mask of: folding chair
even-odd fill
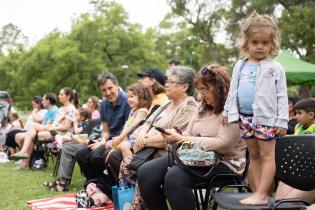
[[[280,138],[276,141],[275,157],[276,161],[276,178],[286,184],[296,189],[307,191],[315,190],[315,135],[305,135],[301,136],[287,136]],[[309,205],[307,202],[301,199],[291,199],[273,200],[270,196],[268,199],[268,205],[252,206],[241,205],[239,201],[251,195],[250,193],[240,193],[222,192],[228,188],[223,188],[218,192],[213,194],[214,202],[227,209],[240,210],[244,210],[249,209],[254,210],[261,209],[265,210],[282,209],[295,209],[300,210]],[[230,188],[244,189],[247,186],[230,186]],[[299,205],[296,203],[302,203]]]
[[[193,192],[195,197],[195,201],[197,210],[200,210],[200,204],[202,208],[202,210],[206,210],[208,209],[209,201],[213,200],[212,199],[212,196],[215,191],[216,188],[221,188],[225,186],[230,185],[242,184],[245,179],[247,175],[249,163],[249,154],[247,149],[246,152],[246,164],[245,169],[242,175],[243,176],[236,176],[238,175],[232,173],[230,174],[220,174],[216,175],[210,180],[206,182],[196,184],[193,188]],[[215,206],[212,207],[216,208]]]

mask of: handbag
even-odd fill
[[[158,148],[150,147],[146,147],[134,155],[128,167],[128,168],[132,170],[137,171],[140,166],[146,162],[152,159],[155,154],[158,150]],[[171,102],[170,100],[169,102],[162,107],[154,117],[154,118],[150,124],[149,128],[147,132],[153,127],[153,124],[157,118],[168,106]]]
[[[186,171],[195,176],[202,178],[208,178],[213,174],[211,174],[213,170],[218,163],[220,158],[219,157],[218,153],[214,151],[208,151],[201,145],[189,141],[185,141],[183,142],[179,142],[181,143],[171,145],[171,154],[172,154],[176,164],[180,166],[186,170]],[[201,171],[205,171],[204,172],[203,174],[199,173],[197,173]]]
[[[129,163],[128,167],[130,170],[137,171],[140,166],[146,162],[152,159],[156,152],[157,152],[157,148],[149,147],[147,147],[137,153],[132,159],[133,160]]]
[[[121,183],[112,187],[112,191],[114,206],[114,210],[119,210],[130,209],[132,205],[133,198],[135,193],[135,189],[134,187],[130,187],[126,184]]]

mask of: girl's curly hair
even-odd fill
[[[254,10],[251,14],[245,21],[243,26],[241,29],[241,33],[237,43],[237,47],[239,48],[240,52],[240,58],[248,58],[249,56],[248,47],[248,41],[252,33],[255,29],[264,27],[265,28],[270,28],[271,32],[271,39],[272,45],[270,53],[270,56],[274,56],[277,55],[280,48],[280,42],[279,31],[277,26],[272,18],[268,15],[261,15],[259,14]]]
[[[130,85],[127,89],[127,91],[130,91],[137,96],[139,101],[138,108],[145,108],[149,109],[152,103],[152,98],[148,89],[142,84],[138,82],[137,83]]]
[[[209,91],[210,84],[213,88],[211,89],[215,92],[213,93],[216,99],[216,103],[214,106],[206,104],[207,103],[203,100],[202,99],[201,106],[201,107],[199,111],[199,116],[204,116],[206,113],[214,111],[213,112],[218,115],[221,114],[224,108],[225,101],[226,101],[229,89],[230,83],[230,77],[228,71],[227,73],[227,69],[216,64],[213,64],[209,66],[202,67],[197,75],[194,80],[194,85],[196,88],[198,84],[201,83],[206,86]]]

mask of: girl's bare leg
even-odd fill
[[[132,154],[130,146],[131,145],[127,142],[124,141],[120,143],[119,148],[121,150],[123,158],[125,158],[131,156]]]
[[[260,172],[261,168],[260,167],[259,148],[257,140],[252,138],[253,139],[247,139],[245,140],[247,145],[248,151],[249,151],[250,163],[248,171],[247,180],[248,178],[249,185],[252,191],[255,192],[258,184],[258,181],[260,178],[261,173]]]
[[[256,181],[257,185],[256,190],[253,195],[247,198],[240,201],[240,203],[244,204],[245,205],[263,205],[268,203],[267,197],[269,189],[273,182],[275,173],[275,140],[267,141],[263,141],[257,140],[258,146],[259,147],[260,163],[260,164],[256,166],[259,168],[260,175],[258,181]]]

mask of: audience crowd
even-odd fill
[[[132,209],[154,209],[161,210],[168,209],[168,205],[175,210],[196,209],[192,188],[195,184],[203,182],[205,178],[189,173],[178,165],[168,150],[170,145],[188,141],[220,154],[221,161],[216,167],[212,174],[232,174],[242,176],[246,165],[245,152],[247,147],[252,162],[249,167],[248,181],[254,195],[239,202],[249,205],[265,204],[268,190],[274,177],[274,148],[276,136],[282,137],[286,134],[302,135],[315,134],[315,99],[302,99],[295,97],[287,97],[284,71],[282,67],[270,58],[279,47],[275,34],[276,27],[270,18],[253,12],[243,28],[243,43],[239,51],[245,55],[245,59],[236,63],[231,80],[227,69],[216,64],[204,66],[196,74],[192,68],[181,66],[178,60],[169,61],[169,68],[166,73],[157,68],[150,68],[137,74],[139,81],[127,87],[125,91],[121,88],[115,76],[109,72],[100,73],[96,81],[102,99],[91,95],[84,104],[80,104],[78,94],[74,89],[67,87],[60,89],[58,96],[50,92],[32,99],[32,111],[23,125],[16,112],[9,112],[8,116],[1,121],[0,135],[1,153],[6,152],[11,160],[16,160],[17,168],[24,169],[34,168],[34,161],[30,161],[33,157],[34,145],[38,142],[46,142],[48,147],[60,154],[60,163],[57,169],[57,180],[47,180],[43,185],[49,189],[60,192],[68,191],[75,162],[77,162],[86,181],[81,185],[86,187],[91,183],[101,183],[106,202],[113,198],[111,188],[122,180],[135,186],[136,190]],[[276,199],[291,198],[301,198],[313,203],[315,197],[315,190],[307,192],[299,190],[280,182],[275,195]],[[130,166],[136,154],[149,150],[153,151],[152,159],[135,169]],[[195,169],[195,173],[202,175],[205,169]],[[256,48],[261,50],[260,54],[255,52]]]

